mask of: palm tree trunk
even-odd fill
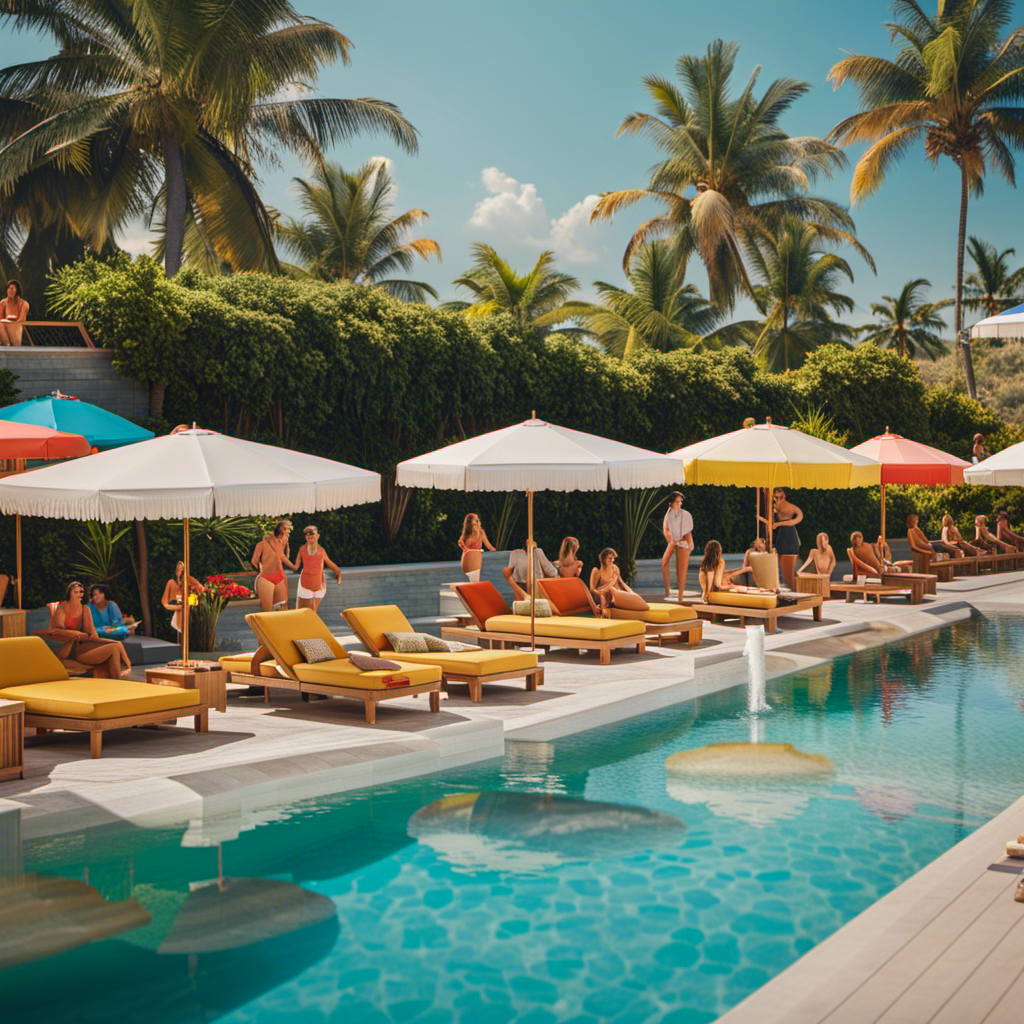
[[[963,270],[969,189],[967,171],[961,163],[961,197],[959,221],[956,272],[955,327],[955,340],[964,372],[969,398],[976,399],[977,395],[970,342],[961,344],[961,332],[963,325]]]
[[[181,269],[187,199],[182,150],[176,139],[168,137],[163,141],[165,172],[166,207],[165,232],[165,276],[171,278]]]
[[[149,561],[147,540],[143,521],[136,519],[135,524],[137,555],[135,561],[136,575],[140,600],[140,610],[143,622],[143,628],[146,635],[153,636],[152,619],[148,590],[149,574]]]

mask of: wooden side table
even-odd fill
[[[0,781],[24,778],[24,761],[23,748],[25,705],[20,701],[0,700]]]
[[[817,594],[821,596],[823,600],[829,600],[831,596],[830,585],[830,578],[827,574],[801,573],[796,575],[796,592],[801,593]]]
[[[159,668],[146,668],[145,677],[147,683],[176,686],[180,688],[198,689],[201,702],[211,708],[223,713],[227,710],[226,689],[228,673],[225,669],[218,667],[207,671],[203,671],[174,667],[163,667]]]
[[[6,638],[11,637],[22,637],[26,636],[27,620],[27,611],[18,609],[0,609],[0,637]]]

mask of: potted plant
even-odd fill
[[[216,628],[221,612],[230,601],[250,599],[254,596],[251,590],[222,575],[208,576],[205,582],[206,589],[190,607],[190,620],[191,642],[198,651],[214,651],[216,647]]]

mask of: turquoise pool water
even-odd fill
[[[0,922],[12,889],[39,873],[87,882],[112,903],[134,897],[153,923],[0,972],[0,1003],[8,1020],[60,1022],[120,1021],[381,1024],[595,1024],[599,1022],[695,1024],[712,1020],[1017,797],[1024,772],[1022,725],[1024,630],[1019,619],[975,620],[768,683],[770,711],[753,719],[745,713],[746,693],[738,688],[551,744],[512,744],[504,759],[366,792],[345,794],[235,820],[209,821],[163,832],[112,825],[64,837],[22,840],[22,873],[0,878]],[[731,773],[696,778],[668,774],[665,758],[686,749],[751,741],[790,744],[835,766],[806,776],[739,780]],[[130,903],[112,913],[115,929],[139,913]],[[751,748],[743,746],[729,770],[741,772]],[[226,883],[217,889],[218,850]]]

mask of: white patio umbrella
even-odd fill
[[[38,469],[0,481],[0,513],[107,522],[137,519],[183,519],[185,577],[189,575],[189,518],[198,517],[280,514],[284,512],[315,512],[374,501],[380,498],[380,474],[319,457],[194,428],[66,463]],[[182,662],[188,664],[188,606],[182,613]]]
[[[657,487],[681,483],[684,473],[680,459],[552,424],[536,418],[536,413],[531,419],[399,463],[395,480],[400,486],[459,490],[467,492],[525,490],[528,508],[528,591],[531,596],[531,648],[535,638],[533,531],[533,492],[545,490],[564,492]]]
[[[971,338],[1024,338],[1024,303],[997,314],[983,319],[975,323],[970,329]]]
[[[776,488],[849,488],[880,484],[881,465],[876,461],[795,429],[773,425],[769,419],[765,424],[757,424],[684,447],[670,454],[684,462],[686,470],[686,483],[692,485],[750,486],[771,491]],[[767,546],[771,551],[773,509],[769,500],[767,510],[768,527]]]
[[[1024,441],[1004,449],[963,471],[964,482],[974,485],[1010,486],[1024,486]]]

